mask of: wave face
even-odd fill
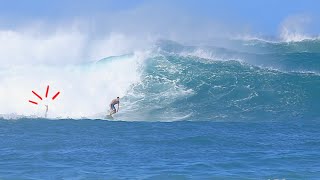
[[[49,114],[53,118],[57,117],[86,118],[103,118],[107,110],[109,102],[113,97],[121,96],[121,103],[120,112],[114,116],[119,120],[173,121],[178,120],[201,120],[218,121],[223,120],[239,121],[305,119],[319,119],[320,95],[320,40],[315,40],[296,42],[270,42],[258,40],[233,40],[227,43],[213,46],[205,45],[184,45],[171,41],[158,41],[153,48],[142,55],[138,53],[106,58],[95,63],[74,66],[49,68],[45,67],[31,67],[19,69],[13,68],[2,69],[0,81],[7,86],[0,87],[2,98],[7,104],[2,104],[0,115],[11,118],[10,114],[19,115],[30,115],[41,116],[45,108],[33,107],[27,102],[32,96],[31,91],[33,87],[28,84],[38,84],[37,88],[45,90],[46,84],[51,83],[59,87],[62,92],[61,99],[54,104]],[[20,89],[29,90],[21,93]],[[13,87],[14,91],[7,87]]]
[[[183,46],[173,42],[163,41],[158,44],[159,50],[145,61],[141,82],[135,85],[124,98],[126,102],[132,106],[132,111],[126,112],[136,118],[171,120],[187,119],[192,120],[266,120],[299,119],[303,118],[312,119],[320,117],[318,110],[320,98],[320,54],[319,41],[315,41],[288,43],[272,43],[252,41],[238,42],[237,51],[225,48],[215,47]]]

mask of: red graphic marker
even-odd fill
[[[52,98],[53,101],[60,93],[61,92],[57,92]]]
[[[39,103],[29,100],[29,102],[37,105]]]
[[[34,91],[31,92],[41,100],[43,100],[41,96],[39,95]],[[46,90],[45,97],[47,98],[48,97],[49,89],[49,85],[48,85]],[[60,93],[60,91],[58,91],[52,98],[52,100],[55,100],[56,98]],[[28,101],[33,104],[38,105],[38,102],[37,102],[30,100]]]
[[[32,93],[36,95],[38,98],[42,100],[42,97],[37,94],[36,92],[32,91]]]
[[[47,99],[49,88],[49,84],[47,87],[46,93],[46,97]]]

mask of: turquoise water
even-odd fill
[[[126,114],[119,119],[132,119],[164,120],[168,117],[185,120],[198,120],[219,121],[223,120],[236,121],[283,120],[318,119],[320,115],[318,108],[320,104],[320,48],[320,40],[307,41],[286,43],[273,43],[261,41],[243,41],[235,47],[227,49],[214,46],[185,46],[174,42],[163,41],[159,42],[157,51],[147,58],[142,68],[141,82],[134,84],[123,98],[124,103],[133,109],[127,109]]]
[[[98,120],[56,120],[34,119],[22,119],[18,120],[0,120],[0,135],[1,139],[0,152],[0,179],[7,179],[251,179],[317,179],[320,175],[320,170],[318,164],[320,157],[319,122],[260,122],[256,123],[236,122],[136,122],[114,122]]]

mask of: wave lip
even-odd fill
[[[236,41],[241,41],[245,42],[245,44],[249,45],[253,45],[267,43],[271,44],[288,43],[293,42],[291,43],[300,42],[314,41],[318,41],[320,40],[320,36],[318,35],[310,35],[298,32],[292,32],[286,29],[284,31],[283,29],[279,37],[262,37],[250,35],[240,35],[229,39]]]

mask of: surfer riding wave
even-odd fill
[[[119,111],[119,103],[120,105],[119,97],[117,97],[117,98],[112,100],[110,104],[110,115],[114,114]],[[118,106],[116,110],[115,105],[118,104]]]

